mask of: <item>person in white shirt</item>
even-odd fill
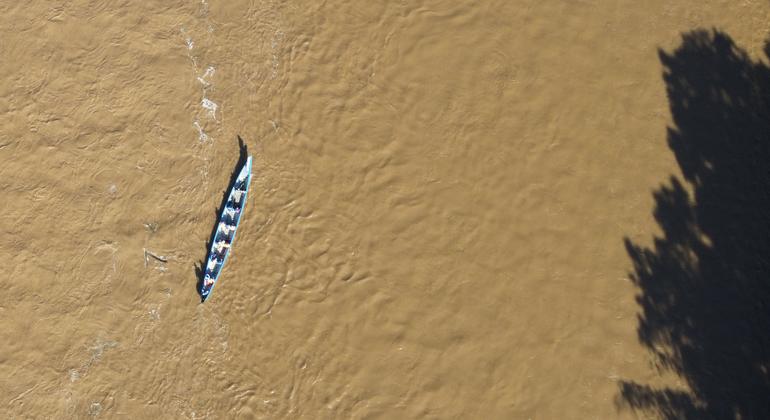
[[[207,264],[207,269],[208,271],[212,271],[215,269],[217,262],[217,258],[214,256],[211,257],[213,258],[210,258]]]
[[[236,229],[234,225],[230,225],[223,222],[219,222],[218,229],[227,236],[229,236]]]
[[[225,249],[230,247],[230,244],[223,240],[219,241],[220,242],[215,243],[215,249],[217,253],[222,254]]]

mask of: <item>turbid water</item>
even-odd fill
[[[763,59],[770,7],[765,1],[594,1],[522,0],[371,2],[337,0],[303,2],[215,0],[116,2],[76,1],[5,2],[0,8],[0,180],[4,300],[0,304],[1,413],[3,418],[167,418],[171,419],[328,418],[596,419],[676,416],[660,402],[635,400],[623,383],[689,394],[700,408],[709,406],[685,372],[665,367],[640,335],[639,278],[623,239],[644,248],[660,233],[654,191],[682,170],[668,143],[672,117],[661,54],[674,54],[686,34],[699,28],[721,31],[758,64]],[[238,155],[238,134],[254,156],[254,178],[236,243],[213,296],[202,305],[196,291],[196,271]],[[735,414],[757,413],[736,402]],[[145,250],[165,257],[166,263],[145,256]]]

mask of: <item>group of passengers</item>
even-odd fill
[[[239,179],[236,183],[232,199],[228,200],[223,213],[225,217],[219,224],[215,236],[215,241],[213,250],[207,263],[203,284],[205,289],[209,289],[215,282],[213,275],[217,265],[224,262],[226,251],[231,245],[236,228],[236,224],[241,212],[242,204],[241,200],[245,194],[245,179]]]

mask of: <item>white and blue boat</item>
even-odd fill
[[[200,284],[199,291],[203,302],[209,297],[221,274],[224,265],[230,252],[241,219],[248,194],[251,177],[252,156],[249,156],[240,170],[238,175],[233,184],[218,220],[216,229],[203,269],[203,278]]]

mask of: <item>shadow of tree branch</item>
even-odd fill
[[[684,180],[673,176],[653,194],[656,204],[654,216],[663,233],[650,248],[635,244],[627,238],[623,241],[633,264],[631,279],[639,289],[637,300],[641,308],[638,327],[639,340],[657,359],[661,367],[678,375],[687,384],[687,389],[658,389],[631,382],[621,382],[617,403],[621,407],[652,412],[669,419],[770,419],[770,193],[770,151],[768,139],[770,124],[768,109],[770,70],[765,64],[752,60],[725,32],[697,30],[683,34],[681,45],[673,53],[659,52],[674,126],[668,128],[668,143],[681,169]]]

